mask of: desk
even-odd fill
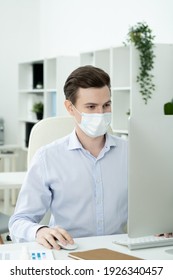
[[[11,145],[1,145],[0,148],[0,164],[2,165],[1,169],[3,169],[3,172],[15,172],[16,170],[16,160],[19,155],[19,153],[18,152],[21,147],[17,145],[13,145],[9,144]],[[5,211],[9,209],[7,209],[8,204],[7,203],[7,199],[9,196],[9,194],[10,190],[5,188],[4,191],[4,198],[5,208],[4,206]],[[14,205],[16,201],[16,193],[14,188],[13,187],[11,191],[12,195],[12,205]]]
[[[173,246],[162,247],[145,249],[135,250],[130,251],[127,247],[113,244],[112,242],[115,238],[115,235],[111,235],[109,236],[102,236],[94,237],[78,238],[74,239],[77,244],[78,244],[78,248],[74,251],[81,251],[99,248],[106,248],[117,251],[137,257],[144,259],[151,260],[173,260]],[[35,242],[30,242],[32,243],[23,243],[5,244],[0,246],[0,251],[12,251],[17,250],[15,251],[21,252],[22,245],[23,246],[27,246],[28,249],[35,250],[42,250],[43,248],[44,247]],[[73,260],[72,258],[68,257],[68,255],[69,251],[61,249],[60,251],[53,250],[53,252],[55,259],[60,260]],[[171,252],[172,250],[172,254],[167,252]]]
[[[26,172],[4,172],[0,173],[0,189],[1,189],[5,190],[4,201],[4,212],[7,212],[9,207],[10,193],[9,194],[10,189],[14,190],[15,189],[19,189],[21,186],[23,182],[24,178],[26,174]]]
[[[13,171],[12,172],[16,171],[16,159],[18,156],[18,154],[14,152],[10,153],[3,152],[5,153],[0,153],[0,161],[4,160],[3,161],[3,166],[4,172],[9,172]],[[15,202],[15,191],[16,190],[12,189],[12,203],[14,206]],[[8,197],[9,195],[9,190],[6,190],[5,188],[4,193],[4,200],[5,202],[5,197]]]
[[[14,152],[10,153],[6,153],[4,152],[5,153],[0,153],[0,160],[3,160],[4,162],[4,169],[3,167],[4,171],[15,171],[16,169],[16,158],[18,157],[18,153]]]

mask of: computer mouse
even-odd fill
[[[76,243],[72,244],[68,243],[65,245],[61,243],[61,242],[57,240],[58,241],[56,241],[59,246],[63,249],[68,250],[74,250],[78,248],[78,245]]]

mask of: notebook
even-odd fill
[[[141,259],[127,254],[122,253],[112,250],[105,248],[100,248],[98,249],[89,250],[85,251],[71,252],[67,255],[70,257],[78,260],[82,259],[85,260],[139,260]]]

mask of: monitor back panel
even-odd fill
[[[128,196],[129,200],[128,211],[129,215],[128,220],[128,233],[130,237],[136,237],[165,232],[173,232],[173,116],[163,116],[159,117],[152,117],[150,122],[140,118],[129,118],[129,159]]]

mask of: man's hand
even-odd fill
[[[74,242],[73,238],[68,233],[67,231],[59,227],[52,228],[46,227],[42,227],[37,231],[36,236],[36,241],[40,244],[49,249],[53,249],[52,248],[59,250],[60,248],[61,247],[57,244],[56,240],[58,240],[65,245],[68,243],[73,244]]]

